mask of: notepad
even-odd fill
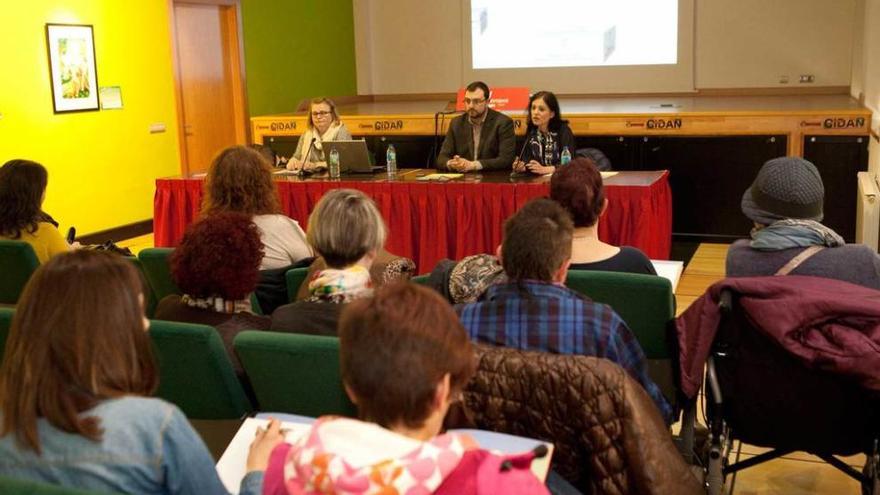
[[[462,178],[464,174],[458,173],[434,173],[419,177],[418,176],[417,180],[422,181],[447,181]]]
[[[614,171],[602,171],[600,172],[602,179],[607,179],[614,176],[618,174],[620,172]]]
[[[295,442],[310,430],[313,418],[283,414],[269,414],[263,413],[261,418],[249,418],[245,420],[229,444],[216,465],[216,469],[223,484],[231,494],[239,493],[240,483],[246,473],[246,464],[249,448],[255,437],[257,429],[267,427],[270,416],[282,419],[295,419],[291,421],[282,421],[281,426],[282,430],[287,430],[285,440],[289,443]],[[542,458],[532,460],[531,471],[541,482],[545,481],[549,471],[554,448],[553,444],[536,439],[482,430],[468,429],[447,430],[451,433],[470,435],[482,448],[497,454],[519,454],[529,451],[542,444],[548,448],[548,454]]]

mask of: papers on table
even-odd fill
[[[600,173],[603,180],[614,176],[618,174],[620,172],[614,171],[601,171]]]
[[[463,173],[432,173],[417,178],[417,180],[422,181],[450,181],[448,180],[458,179],[463,177]]]
[[[658,276],[666,278],[670,280],[672,287],[673,293],[676,291],[678,282],[683,271],[683,261],[663,260],[650,260]]]

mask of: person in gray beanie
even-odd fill
[[[797,274],[837,279],[869,287],[880,289],[880,257],[866,246],[859,244],[847,244],[836,232],[820,223],[823,217],[824,188],[820,174],[812,163],[800,157],[782,157],[767,161],[759,171],[753,183],[743,194],[741,205],[743,213],[754,222],[750,240],[737,240],[728,250],[726,272],[728,277]]]

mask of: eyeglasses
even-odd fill
[[[478,98],[472,99],[468,98],[464,98],[462,102],[466,105],[474,104],[472,105],[479,105],[485,102],[487,100],[484,98]]]
[[[314,111],[310,114],[314,117],[323,117],[331,114],[333,112],[327,111]]]

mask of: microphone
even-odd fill
[[[527,135],[520,152],[518,156],[518,161],[523,161],[525,151],[530,145],[534,139],[534,131],[530,131]]]
[[[314,144],[316,141],[316,137],[312,137],[309,145],[307,150],[303,156],[302,165],[299,171],[299,177],[304,177],[306,173],[305,169],[305,165],[309,157]]]

